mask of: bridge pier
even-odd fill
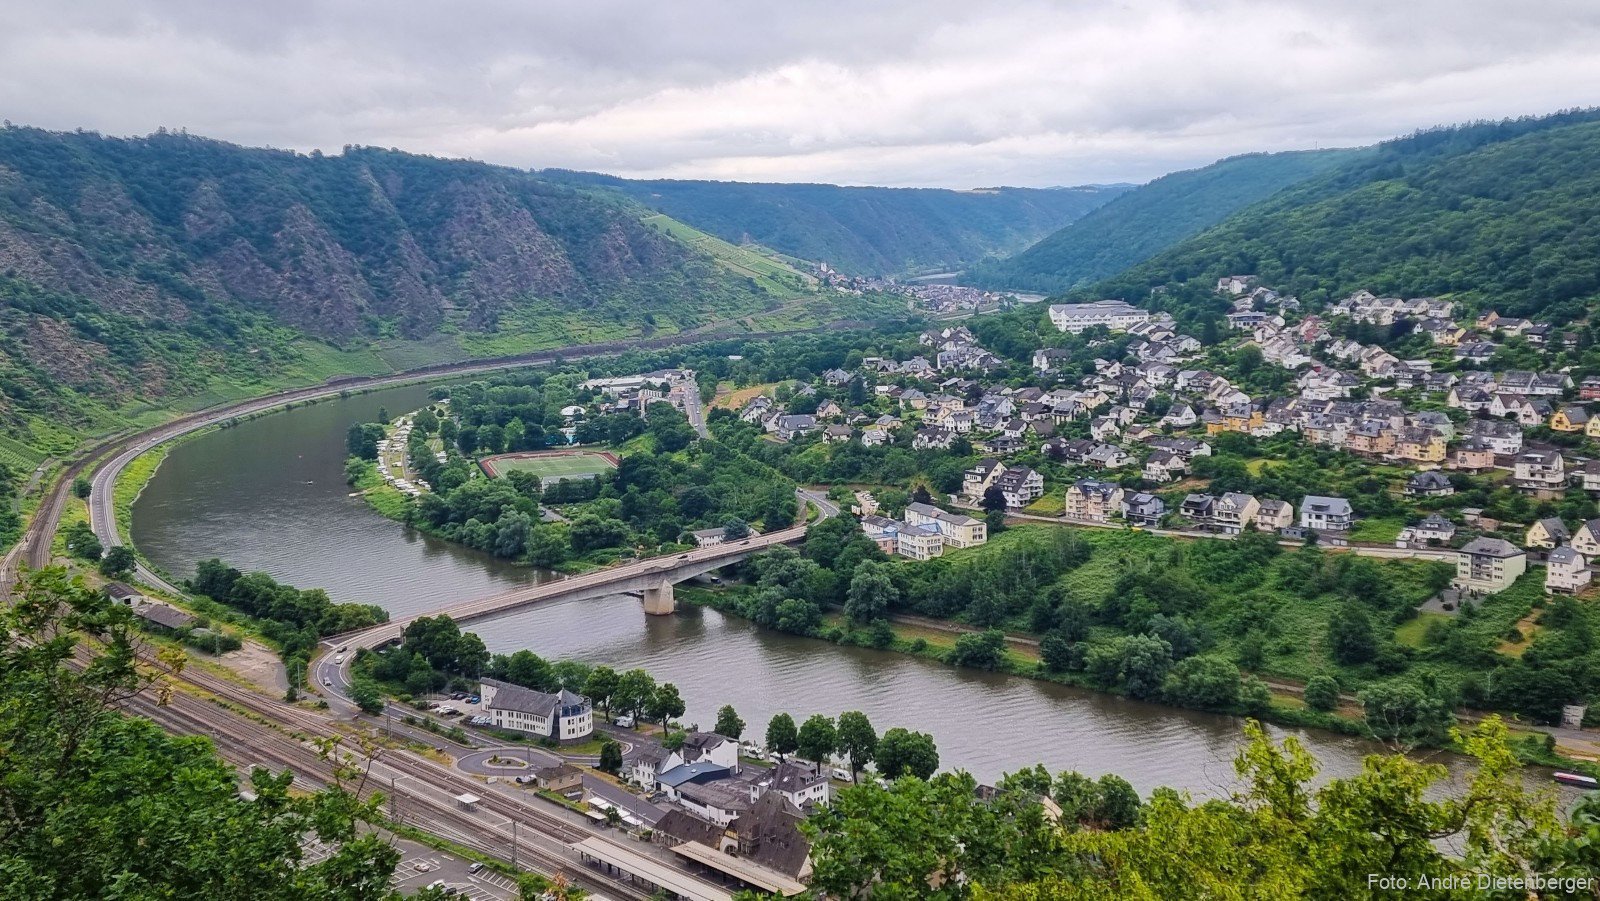
[[[642,595],[643,608],[647,615],[669,615],[675,612],[675,606],[674,583],[664,580],[658,587],[645,589]]]

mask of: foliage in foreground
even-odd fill
[[[1197,803],[1172,790],[1159,789],[1142,805],[1125,782],[1109,777],[1096,783],[1072,772],[1053,779],[1040,767],[1005,777],[992,797],[983,799],[970,775],[942,774],[929,781],[904,777],[886,789],[870,783],[851,787],[806,827],[816,841],[813,892],[839,898],[1017,899],[1188,898],[1272,899],[1372,897],[1369,873],[1410,879],[1408,898],[1567,897],[1575,881],[1599,878],[1600,801],[1580,802],[1569,826],[1559,822],[1551,796],[1526,789],[1503,723],[1492,718],[1458,739],[1477,767],[1466,784],[1439,797],[1429,794],[1446,776],[1445,767],[1396,755],[1370,755],[1359,774],[1313,787],[1317,764],[1292,736],[1276,746],[1255,721],[1245,726],[1249,741],[1235,762],[1243,788],[1229,799]],[[1482,891],[1479,876],[1567,880],[1539,890]],[[1422,878],[1437,880],[1438,888],[1418,887]]]
[[[291,775],[254,771],[251,801],[241,797],[234,771],[216,755],[208,738],[169,736],[150,720],[124,715],[123,710],[141,694],[164,703],[169,697],[163,674],[136,658],[141,650],[130,612],[56,568],[31,575],[18,589],[16,605],[0,611],[0,898],[398,899],[387,883],[400,854],[378,834],[358,829],[358,823],[375,820],[377,799],[362,801],[344,788],[291,794]],[[316,864],[303,864],[303,844],[312,838],[332,846],[332,855]],[[180,670],[181,656],[163,656],[160,669]]]

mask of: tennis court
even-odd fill
[[[614,454],[604,453],[579,452],[552,454],[507,454],[484,458],[480,462],[486,474],[495,479],[513,471],[521,471],[535,474],[544,482],[552,482],[564,479],[590,478],[615,467],[618,462]]]

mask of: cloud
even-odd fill
[[[84,2],[48,5],[5,0],[0,46],[0,113],[20,123],[122,134],[172,127],[241,143],[333,151],[346,144],[368,144],[524,166],[593,169],[622,175],[917,185],[1063,184],[1144,179],[1234,153],[1366,143],[1420,127],[1475,118],[1534,114],[1595,102],[1600,85],[1600,5],[1564,0],[1527,0],[1510,15],[1501,2],[1247,0],[977,4],[933,0],[773,5],[687,0],[665,5],[615,2],[345,3]]]

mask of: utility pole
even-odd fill
[[[514,873],[519,872],[518,859],[518,835],[517,822],[513,819],[511,823],[513,832],[512,851],[512,859],[511,864]]]
[[[390,779],[391,785],[391,793],[389,797],[390,819],[394,822],[398,822],[396,810],[397,803],[396,788],[396,777],[391,775]]]

